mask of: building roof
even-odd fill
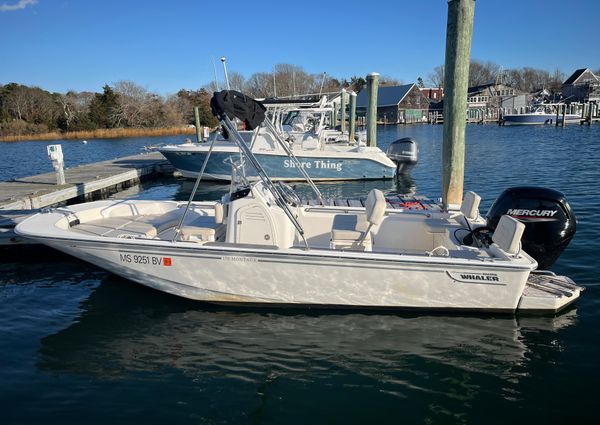
[[[486,83],[488,84],[484,84],[476,86],[468,87],[468,92],[469,94],[473,93],[477,93],[482,91],[489,87],[494,86],[495,86],[495,83]]]
[[[589,71],[589,68],[581,68],[583,69],[578,69],[562,84],[565,85],[573,84],[587,71]]]
[[[415,83],[398,86],[391,86],[379,87],[378,92],[377,106],[380,107],[398,105],[415,85]],[[366,109],[368,101],[366,87],[358,94],[356,102],[357,107]]]

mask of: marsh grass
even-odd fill
[[[166,136],[184,134],[195,134],[195,127],[169,127],[167,128],[128,128],[106,129],[100,129],[89,131],[59,132],[51,132],[32,135],[18,135],[4,136],[0,137],[0,142],[29,141],[52,140],[83,139],[123,138],[132,137],[151,137]]]

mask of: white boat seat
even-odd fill
[[[358,241],[366,231],[369,224],[366,220],[365,216],[361,215],[344,215],[340,214],[335,216],[334,218],[331,236],[332,240],[338,242]],[[370,233],[365,235],[365,241],[370,243],[371,239]]]
[[[463,201],[461,205],[461,212],[467,219],[471,220],[475,220],[479,215],[479,206],[481,201],[481,197],[475,193],[469,190],[464,196]]]
[[[508,254],[514,255],[519,251],[521,238],[525,228],[525,225],[519,221],[507,215],[503,215],[500,220],[493,234],[492,239],[493,243],[497,245],[501,249]]]
[[[379,225],[385,216],[386,202],[382,192],[376,188],[370,191],[365,204],[365,214],[351,215],[336,215],[332,226],[331,237],[331,247],[334,249],[358,249],[368,251],[372,249],[372,240],[370,230],[373,225]]]
[[[182,226],[180,230],[180,234],[179,239],[183,241],[198,242],[214,242],[216,234],[215,228],[211,228],[191,226]]]

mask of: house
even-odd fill
[[[575,102],[600,102],[600,78],[593,73],[589,68],[583,68],[575,71],[562,85],[562,94],[566,102],[570,103]]]
[[[497,119],[498,108],[502,108],[505,110],[518,110],[527,107],[531,100],[531,96],[505,84],[489,83],[468,88],[467,103],[467,115],[469,121],[493,120]]]
[[[398,86],[391,86],[381,87],[378,89],[377,110],[377,121],[385,123],[409,123],[422,122],[427,116],[429,105],[429,100],[419,89],[415,83]],[[363,89],[357,96],[357,114],[362,115],[366,115],[367,103],[367,90]]]
[[[435,103],[439,102],[443,99],[444,91],[443,87],[438,87],[430,88],[420,87],[421,92],[431,101],[429,102]]]

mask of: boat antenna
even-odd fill
[[[220,59],[222,63],[225,77],[227,88],[229,90],[231,90],[230,84],[228,76],[227,68],[226,63],[226,57],[222,56]]]
[[[319,96],[323,95],[322,94],[324,83],[326,76],[326,72],[323,72],[322,80],[320,88]]]
[[[211,57],[213,68],[214,79],[215,87],[215,91],[219,91],[220,90],[217,76],[217,72],[215,62],[214,57]]]

